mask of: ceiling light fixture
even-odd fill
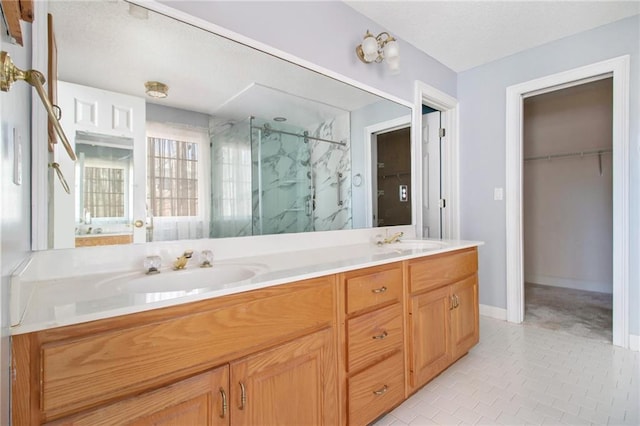
[[[387,64],[392,71],[399,71],[399,47],[396,39],[386,32],[383,32],[375,36],[367,30],[362,43],[356,47],[356,52],[359,59],[364,63],[381,62],[386,59]]]
[[[280,116],[278,116],[273,118],[273,121],[279,122],[283,122],[287,120],[287,118]]]
[[[166,98],[168,95],[168,91],[169,87],[165,84],[160,82],[154,81],[147,81],[145,84],[145,91],[148,96],[156,98]]]

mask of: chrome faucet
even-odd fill
[[[183,255],[179,257],[175,260],[173,264],[174,266],[174,270],[180,270],[185,268],[187,264],[189,259],[191,258],[193,254],[193,250],[186,250],[183,254]]]

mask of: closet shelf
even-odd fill
[[[600,149],[584,151],[568,153],[564,153],[545,155],[536,156],[524,158],[524,161],[545,160],[574,157],[581,157],[611,153],[613,149],[608,148],[604,149]]]

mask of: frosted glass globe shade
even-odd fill
[[[389,41],[385,46],[383,51],[385,59],[387,60],[391,60],[396,59],[399,57],[399,47],[397,42],[395,41]]]
[[[378,44],[376,39],[372,36],[368,36],[363,40],[362,45],[362,51],[366,60],[370,62],[370,61],[375,60],[378,54]]]

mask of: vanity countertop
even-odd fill
[[[409,241],[397,244],[387,244],[381,247],[368,243],[309,249],[214,261],[212,268],[199,268],[197,261],[189,264],[185,270],[175,271],[166,266],[156,277],[162,277],[162,282],[171,283],[190,280],[195,276],[204,277],[208,274],[222,274],[239,266],[244,271],[250,271],[249,278],[239,275],[240,280],[214,285],[200,285],[195,288],[182,289],[164,285],[150,290],[144,283],[153,282],[153,277],[145,275],[143,271],[105,272],[52,279],[41,279],[29,283],[30,293],[25,307],[19,316],[20,321],[11,328],[14,335],[81,323],[201,300],[258,289],[290,282],[447,252],[481,245],[481,242],[454,240],[420,240],[434,243],[423,247],[415,240],[414,245]]]

